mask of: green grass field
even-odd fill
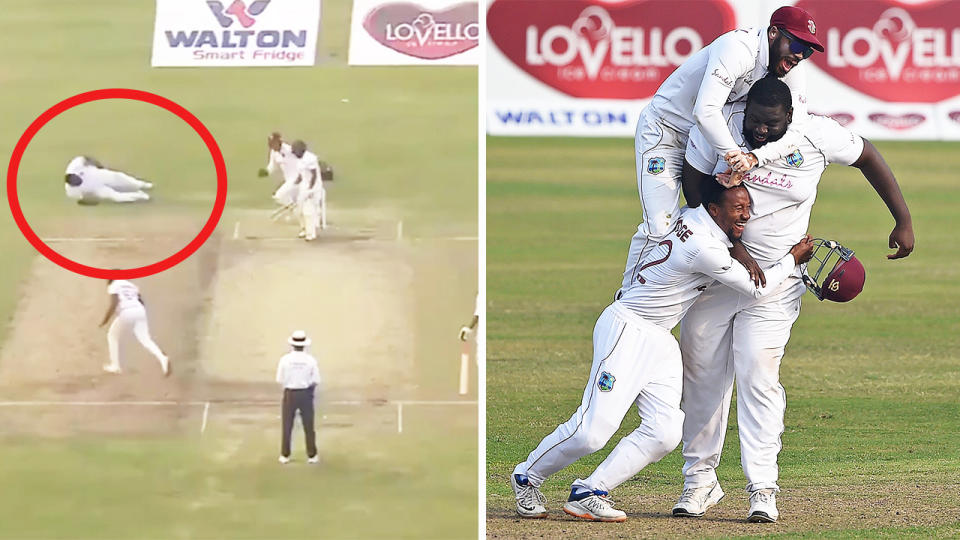
[[[41,112],[71,95],[99,88],[124,87],[159,93],[192,111],[217,138],[230,174],[227,206],[217,236],[228,239],[236,223],[266,222],[273,183],[255,177],[266,160],[265,138],[273,129],[304,140],[337,170],[330,203],[333,219],[357,227],[402,221],[413,274],[415,312],[410,314],[417,362],[409,375],[417,384],[408,394],[390,393],[390,399],[473,400],[456,394],[459,325],[469,320],[476,291],[476,242],[449,242],[448,237],[477,237],[477,76],[475,68],[357,68],[346,65],[351,1],[324,1],[317,66],[306,68],[150,68],[155,3],[97,0],[81,3],[46,0],[7,5],[0,20],[5,60],[0,80],[0,159],[6,164],[20,135]],[[324,462],[319,468],[280,468],[276,461],[279,426],[274,406],[254,407],[247,417],[215,403],[202,436],[200,408],[188,407],[173,414],[173,429],[125,433],[109,426],[110,412],[87,410],[104,418],[97,428],[38,433],[0,429],[0,538],[472,538],[477,530],[477,407],[412,406],[404,409],[403,435],[397,433],[395,407],[329,408],[329,427],[318,427]],[[18,185],[21,202],[34,230],[83,234],[84,227],[105,219],[121,225],[152,211],[183,221],[173,232],[196,232],[212,206],[213,166],[199,138],[168,112],[131,102],[99,102],[64,113],[40,132],[23,158]],[[81,208],[63,198],[62,181],[65,164],[77,154],[91,154],[109,164],[156,181],[156,200],[146,205]],[[0,344],[13,333],[12,321],[37,256],[5,211],[0,219],[0,320]],[[45,422],[76,411],[41,407],[2,411],[4,419]],[[99,303],[94,312],[73,312],[77,333],[92,334],[102,312]],[[192,370],[182,376],[195,398],[204,399],[202,382]],[[154,414],[143,409],[143,420],[148,425]],[[36,392],[58,392],[60,387],[43,387]],[[301,452],[301,439],[295,434],[295,452]]]
[[[913,215],[917,242],[914,254],[903,261],[887,261],[887,237],[894,223],[880,199],[856,169],[831,165],[821,182],[810,231],[816,236],[836,238],[855,250],[868,272],[864,292],[850,304],[821,303],[808,294],[784,356],[780,377],[788,399],[781,465],[780,521],[772,526],[742,523],[748,508],[736,434],[734,411],[718,473],[728,497],[703,520],[679,520],[668,516],[682,485],[680,451],[675,451],[610,494],[630,517],[624,525],[571,522],[560,509],[574,478],[585,478],[622,437],[640,423],[633,411],[605,449],[556,474],[544,484],[549,519],[521,521],[515,515],[508,475],[536,444],[577,408],[591,361],[593,324],[619,285],[629,239],[640,219],[631,140],[487,138],[488,319],[487,370],[487,532],[491,537],[724,537],[746,535],[774,535],[792,538],[943,538],[960,536],[960,354],[960,301],[958,240],[960,143],[877,143],[896,174]]]

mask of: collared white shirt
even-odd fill
[[[303,351],[291,351],[283,356],[280,360],[277,368],[276,381],[282,385],[285,389],[300,389],[307,388],[313,385],[318,385],[321,381],[317,360],[311,355]]]
[[[775,260],[807,234],[812,208],[816,197],[818,184],[827,165],[831,163],[850,165],[860,158],[864,144],[863,139],[828,117],[809,115],[798,143],[785,158],[778,159],[747,173],[743,179],[751,197],[751,217],[742,236],[742,243],[761,266]],[[717,173],[726,169],[726,163],[717,159],[705,146],[707,141],[696,128],[690,134],[685,159],[700,172]],[[744,104],[739,103],[725,107],[729,131],[743,149],[750,150],[742,134]]]
[[[299,159],[294,155],[290,144],[283,142],[279,151],[271,149],[268,163],[266,169],[271,175],[277,166],[279,166],[286,183],[295,182],[299,172]]]
[[[775,290],[792,272],[796,265],[793,256],[785,252],[777,263],[764,269],[767,285],[761,288],[755,286],[746,269],[729,255],[731,242],[702,205],[695,208],[683,207],[673,230],[634,269],[632,282],[619,299],[620,303],[646,320],[669,330],[676,326],[699,295],[708,285],[717,280],[747,295],[758,298]],[[752,224],[748,221],[745,230],[749,230]]]
[[[684,132],[689,132],[694,125],[699,125],[707,141],[719,157],[739,148],[727,129],[721,109],[725,104],[744,100],[753,83],[768,74],[769,43],[766,26],[727,32],[683,62],[661,85],[650,104],[660,118]],[[792,90],[795,128],[800,128],[806,116],[806,75],[804,63],[800,62],[781,79]],[[763,162],[773,157],[766,157],[780,150],[777,144],[768,145],[757,157]],[[794,135],[790,134],[785,137],[789,142]]]
[[[130,281],[122,280],[116,280],[109,284],[107,290],[108,294],[117,296],[118,302],[117,311],[132,307],[141,307],[142,305],[139,298],[140,292],[137,286]]]

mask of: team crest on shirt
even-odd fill
[[[647,168],[648,173],[656,175],[662,173],[665,169],[665,159],[661,157],[655,157],[649,159],[648,163]]]
[[[786,160],[789,165],[797,168],[801,166],[804,160],[803,156],[798,149],[791,154],[786,157]]]
[[[608,392],[612,390],[614,386],[616,379],[611,373],[605,371],[601,373],[601,374],[598,380],[598,388],[603,392]]]

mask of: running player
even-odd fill
[[[107,291],[110,296],[110,304],[99,326],[103,327],[115,313],[116,316],[107,333],[110,363],[102,367],[106,372],[117,374],[121,373],[120,356],[120,342],[123,334],[131,331],[142,346],[146,349],[159,361],[164,376],[169,376],[172,370],[169,359],[151,338],[144,304],[138,288],[132,282],[124,280],[113,280],[107,279],[108,287]]]

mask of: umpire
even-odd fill
[[[304,432],[308,459],[308,463],[318,463],[314,426],[314,390],[320,382],[320,378],[317,360],[304,349],[312,343],[304,331],[298,329],[288,338],[288,343],[292,346],[292,350],[281,358],[278,365],[276,379],[284,388],[282,404],[282,438],[280,464],[290,463],[291,439],[295,413],[299,409]]]

